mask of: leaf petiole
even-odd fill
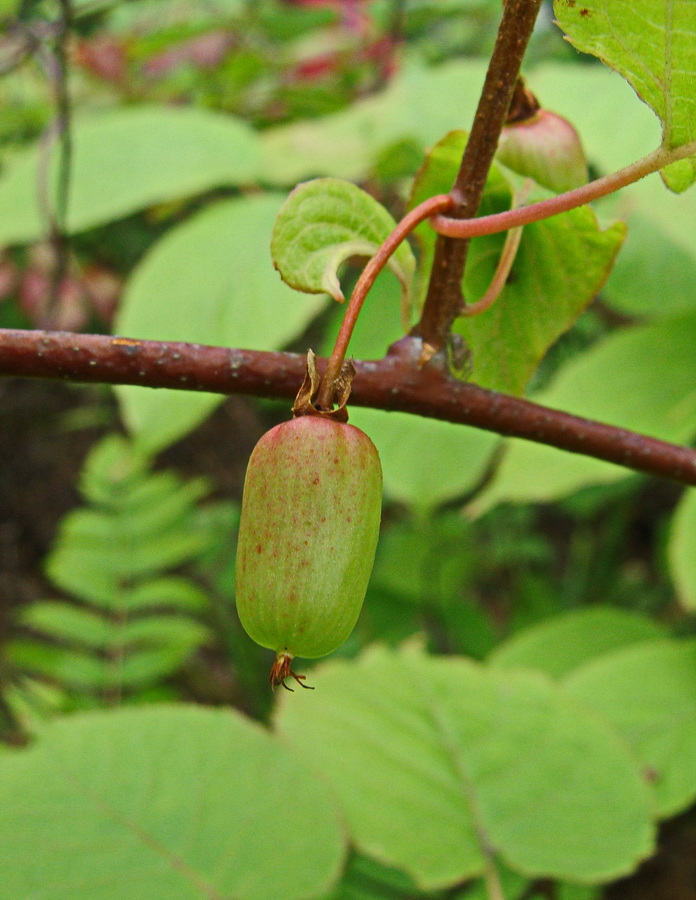
[[[316,404],[321,408],[330,409],[333,404],[334,384],[340,375],[349,342],[364,300],[377,277],[399,245],[420,223],[436,214],[448,211],[454,207],[455,202],[450,194],[442,194],[430,198],[411,210],[397,225],[370,260],[361,274],[350,297],[339,333],[336,339],[332,353],[329,359]]]
[[[530,224],[573,209],[610,194],[639,180],[679,160],[696,155],[696,140],[673,150],[660,148],[626,167],[574,189],[543,201],[488,216],[466,219],[452,219],[440,213],[430,218],[430,223],[439,234],[456,238],[467,238],[498,233],[519,226]]]

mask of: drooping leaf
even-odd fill
[[[132,708],[70,717],[47,728],[32,748],[0,757],[0,788],[3,797],[0,830],[4,861],[1,894],[8,898],[50,896],[52,900],[73,900],[80,895],[95,900],[135,900],[199,900],[203,897],[243,897],[247,900],[303,900],[327,890],[336,879],[344,853],[343,839],[336,812],[323,786],[310,775],[304,763],[260,728],[234,712],[188,707]]]
[[[275,216],[283,199],[277,195],[263,195],[221,202],[203,211],[173,230],[153,248],[133,274],[127,286],[115,327],[120,334],[157,340],[178,340],[264,350],[279,349],[298,334],[317,313],[325,301],[320,296],[301,296],[284,285],[274,270],[267,249]],[[222,399],[220,395],[119,386],[117,393],[126,424],[142,446],[152,453],[182,436],[202,421]]]
[[[647,617],[618,608],[601,606],[587,608],[560,615],[526,629],[499,645],[489,657],[491,664],[504,668],[524,668],[543,672],[555,678],[563,676],[588,661],[628,645],[665,636],[665,629]]]
[[[691,0],[639,0],[629,3],[600,0],[555,0],[554,9],[559,24],[573,44],[580,50],[597,56],[627,79],[641,99],[647,103],[661,120],[663,128],[663,146],[669,150],[696,141],[695,91],[696,65],[693,42],[696,37],[696,7]],[[665,184],[673,190],[681,192],[696,180],[696,156],[671,165],[664,173]]]
[[[645,775],[653,783],[659,815],[663,817],[674,815],[691,804],[696,796],[696,642],[692,641],[669,641],[651,642],[618,650],[614,653],[591,661],[570,674],[565,683],[568,690],[575,698],[581,700],[616,727],[644,767]]]
[[[286,283],[297,290],[310,293],[327,293],[341,303],[344,299],[337,273],[342,263],[352,256],[372,256],[397,224],[384,207],[366,192],[349,182],[331,178],[322,178],[301,184],[293,190],[279,211],[275,222],[271,243],[273,262]],[[405,240],[390,258],[389,265],[401,283],[405,306],[408,302],[416,260],[408,244]]]
[[[696,396],[693,377],[696,352],[696,313],[661,319],[653,324],[618,331],[562,368],[554,384],[533,397],[540,404],[647,434],[668,441],[684,443],[696,432]],[[491,486],[477,501],[476,511],[489,508],[499,502],[543,502],[557,499],[587,485],[611,482],[630,475],[630,470],[592,458],[521,440],[511,440]]]
[[[586,881],[603,880],[630,869],[651,850],[650,795],[628,753],[595,717],[588,716],[549,681],[538,674],[487,669],[459,658],[429,658],[414,650],[398,654],[376,648],[356,661],[326,663],[311,673],[316,690],[308,696],[281,697],[275,720],[277,729],[330,784],[340,800],[353,843],[361,850],[384,864],[398,866],[424,888],[444,887],[482,873],[484,862],[483,840],[513,869],[530,876],[546,875]]]
[[[484,387],[515,394],[521,393],[550,345],[569,328],[592,299],[606,278],[623,239],[626,228],[619,222],[602,231],[592,210],[583,207],[525,227],[511,274],[502,292],[490,309],[476,316],[457,320],[455,330],[465,338],[473,354],[472,381]],[[452,132],[434,147],[417,179],[411,201],[413,207],[427,197],[448,191],[454,180],[466,139],[465,132]],[[492,278],[502,250],[505,235],[492,235],[472,239],[464,281],[464,294],[469,304],[482,296]],[[524,180],[502,167],[491,170],[480,214],[500,212],[510,207],[512,198],[522,187]],[[434,231],[425,223],[416,230],[425,250],[421,264],[421,283],[429,274],[434,244]],[[524,201],[532,203],[550,196],[549,191],[536,186]]]
[[[670,569],[680,600],[685,607],[690,610],[696,610],[696,491],[688,489],[680,503],[673,518],[668,550]]]
[[[244,123],[225,115],[189,107],[139,106],[103,111],[78,118],[71,130],[73,144],[67,226],[72,233],[122,217],[157,203],[191,196],[217,186],[243,184],[255,179],[257,164],[257,144],[253,131]],[[0,246],[37,240],[45,234],[48,225],[39,206],[40,148],[33,146],[16,157],[0,177]],[[53,175],[55,184],[57,168],[54,164]]]

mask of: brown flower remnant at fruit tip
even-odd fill
[[[287,690],[293,692],[294,689],[290,687],[286,684],[286,679],[290,677],[294,678],[300,686],[305,689],[314,690],[314,687],[303,683],[306,678],[306,675],[297,675],[291,668],[291,664],[293,657],[284,651],[279,651],[275,661],[271,669],[269,680],[273,691],[277,685],[281,685]]]

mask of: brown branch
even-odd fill
[[[437,359],[419,369],[422,346],[421,339],[406,337],[393,346],[384,360],[357,362],[351,401],[356,405],[410,413],[472,426],[507,436],[522,438],[615,463],[639,471],[668,478],[690,485],[696,485],[696,451],[608,425],[581,418],[453,379]],[[110,336],[0,329],[0,375],[63,379],[76,382],[123,384],[293,399],[305,374],[305,355],[275,352],[260,352],[181,343],[144,341]],[[318,360],[320,373],[325,372],[326,360]]]
[[[453,218],[473,218],[477,213],[501,132],[506,120],[524,56],[542,0],[506,0],[496,42],[489,65],[482,93],[458,174],[451,193],[457,204],[449,216]],[[461,315],[464,303],[461,286],[469,242],[441,236],[437,239],[428,290],[421,318],[413,333],[423,338],[425,344],[438,351],[445,346],[454,320]]]

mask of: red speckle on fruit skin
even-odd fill
[[[320,481],[319,477],[315,477],[312,482],[314,485],[318,485],[320,482]]]
[[[263,549],[261,544],[257,544],[255,549],[257,554],[261,554]]]

